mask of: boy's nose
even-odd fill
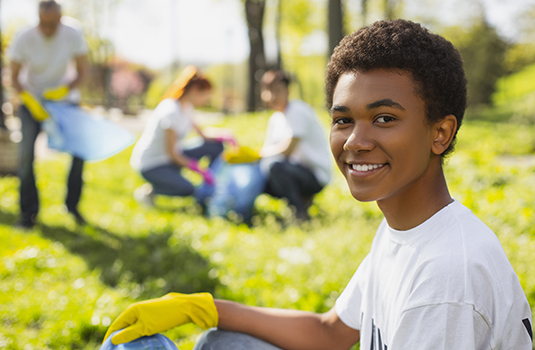
[[[374,148],[374,143],[370,137],[370,131],[366,128],[362,126],[356,125],[355,126],[345,143],[343,147],[345,151],[352,152],[356,153],[360,151],[370,150]]]

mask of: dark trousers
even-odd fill
[[[194,185],[181,175],[180,171],[181,167],[173,163],[160,166],[141,172],[142,175],[146,180],[152,184],[154,193],[171,196],[188,196],[194,194]],[[213,162],[223,151],[223,146],[221,142],[215,141],[210,142],[205,142],[198,146],[184,149],[183,153],[190,158],[193,158],[198,160],[207,155]]]
[[[321,191],[324,187],[319,183],[314,174],[309,168],[298,164],[293,164],[287,161],[282,161],[271,164],[269,176],[266,187],[265,192],[279,198],[287,198],[290,205],[295,207],[297,216],[306,216],[307,209],[310,204],[309,202],[313,195]]]
[[[35,120],[25,106],[21,105],[19,112],[19,116],[21,123],[22,140],[20,146],[20,166],[19,170],[20,188],[20,205],[21,215],[23,219],[28,219],[33,218],[37,215],[39,208],[39,204],[38,193],[36,185],[33,165],[34,157],[35,141],[41,129],[41,124]],[[82,190],[82,175],[84,160],[75,156],[73,158],[67,184],[67,189],[66,206],[69,211],[76,211]]]

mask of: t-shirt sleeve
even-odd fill
[[[170,100],[164,100],[157,107],[157,111],[154,111],[161,115],[159,125],[163,130],[171,130],[175,131],[179,139],[183,138],[187,132],[187,129],[189,124],[187,118],[189,118],[185,115],[186,111],[178,107],[178,106],[174,101]]]
[[[360,286],[361,280],[366,268],[368,258],[366,257],[362,262],[346,287],[340,296],[336,301],[335,308],[338,316],[343,323],[349,327],[357,330],[361,330],[361,313],[362,291]]]
[[[169,130],[167,129],[175,130],[176,132],[177,127],[175,118],[172,117],[176,114],[169,110],[167,111],[162,116],[160,122],[160,127],[164,130]]]
[[[388,349],[394,350],[398,349],[447,350],[453,349],[474,350],[491,348],[491,329],[481,314],[474,310],[473,305],[464,303],[440,303],[442,304],[427,305],[408,310],[403,313]]]
[[[88,53],[88,47],[86,42],[82,31],[80,30],[75,30],[76,35],[73,36],[73,53],[74,57],[77,57],[85,55]]]
[[[308,133],[308,126],[310,122],[311,113],[308,109],[297,102],[293,102],[285,113],[290,127],[292,131],[292,138],[301,138]]]
[[[14,62],[20,63],[24,63],[26,61],[25,54],[25,47],[22,33],[19,33],[14,39],[8,50],[7,55],[10,60]]]

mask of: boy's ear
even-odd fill
[[[457,118],[453,115],[448,115],[439,121],[434,125],[435,135],[432,145],[432,152],[437,155],[441,154],[448,148],[452,141],[456,131],[457,127]]]

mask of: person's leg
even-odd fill
[[[317,180],[315,176],[311,170],[303,166],[283,161],[285,162],[276,162],[272,164],[266,189],[267,193],[280,198],[287,198],[290,205],[295,206],[297,218],[307,218],[307,211],[309,204],[307,199],[314,194],[319,192],[323,187]]]
[[[204,333],[204,334],[192,350],[281,350],[280,348],[259,339],[243,333],[226,331],[220,330],[213,328]]]
[[[142,176],[153,185],[153,194],[158,194],[170,196],[188,196],[194,194],[194,186],[180,174],[180,167],[173,164],[168,164],[151,169],[147,171],[142,171]]]
[[[82,177],[83,172],[84,160],[78,157],[73,157],[70,172],[68,177],[66,202],[67,210],[72,214],[73,214],[76,220],[79,224],[83,224],[86,222],[80,214],[77,207],[81,196],[83,182]]]
[[[19,117],[21,121],[21,126],[22,140],[20,144],[20,165],[18,174],[20,181],[20,199],[21,221],[21,225],[31,227],[35,221],[39,208],[38,194],[35,180],[33,164],[34,160],[34,155],[35,141],[41,129],[40,125],[32,116],[25,106],[21,105],[19,109]]]
[[[222,142],[216,141],[208,141],[204,142],[200,145],[184,149],[183,152],[188,157],[197,159],[198,160],[205,156],[209,156],[211,162],[213,162],[222,152],[224,148]]]

